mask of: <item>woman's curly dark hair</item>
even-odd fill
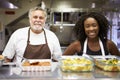
[[[95,19],[98,23],[99,27],[99,34],[98,35],[102,41],[106,41],[107,39],[108,31],[109,27],[109,23],[105,16],[99,13],[95,12],[88,12],[90,13],[83,14],[79,19],[75,25],[75,27],[73,29],[75,33],[78,40],[82,43],[84,43],[85,40],[87,36],[86,37],[84,26],[84,22],[87,18],[91,17]]]

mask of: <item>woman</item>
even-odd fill
[[[94,12],[92,12],[82,15],[76,24],[74,28],[75,33],[77,37],[77,40],[70,44],[63,54],[64,55],[72,55],[76,54],[79,55],[83,55],[87,53],[87,54],[92,55],[103,55],[103,56],[111,54],[112,55],[116,55],[120,56],[120,53],[117,47],[114,43],[113,41],[109,40],[108,41],[107,34],[108,36],[109,23],[107,19],[102,15],[98,13]]]

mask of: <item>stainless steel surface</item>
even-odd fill
[[[100,69],[95,67],[95,70],[92,72],[83,72],[73,73],[67,72],[63,72],[59,69],[57,61],[56,63],[55,61],[52,65],[52,71],[50,72],[40,72],[36,71],[32,72],[22,72],[21,68],[13,66],[5,66],[1,68],[0,69],[0,80],[5,79],[12,80],[14,79],[19,80],[23,79],[21,80],[73,80],[71,79],[78,80],[82,79],[87,80],[119,80],[120,78],[120,72],[107,72],[103,71]]]

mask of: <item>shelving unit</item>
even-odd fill
[[[79,17],[77,16],[79,16],[79,12],[72,12],[70,11],[66,12],[60,11],[52,10],[50,14],[50,27],[51,31],[53,31],[57,36],[60,42],[61,46],[67,46],[74,40],[73,37],[73,33],[72,30],[73,32],[73,27],[74,27],[76,22]]]

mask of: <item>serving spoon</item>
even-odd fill
[[[28,59],[22,56],[18,55],[17,56],[21,58],[22,58],[21,63],[24,59],[26,61],[30,61]]]

